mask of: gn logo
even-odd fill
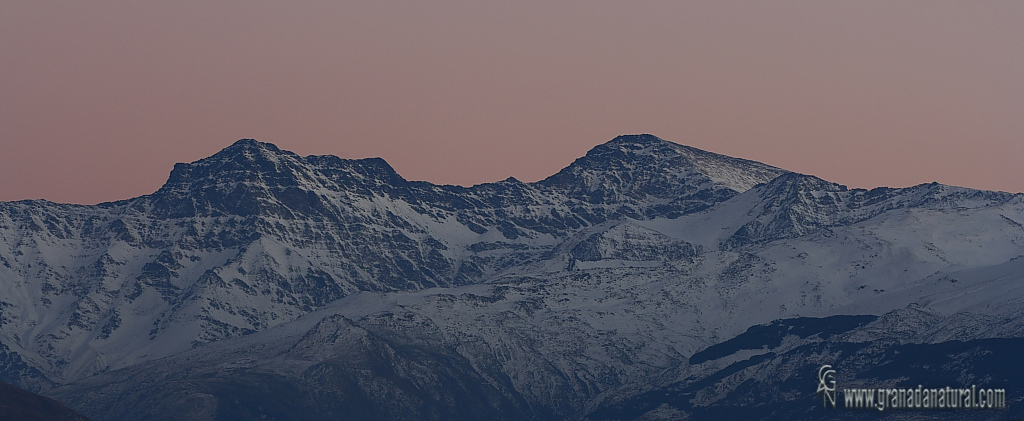
[[[826,364],[820,367],[818,371],[818,379],[819,381],[816,393],[823,393],[823,407],[827,408],[829,403],[835,409],[836,391],[836,387],[835,370],[833,370],[831,365]]]

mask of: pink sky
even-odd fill
[[[554,173],[598,144],[625,133],[651,133],[672,141],[810,174],[853,187],[902,186],[931,182],[1016,192],[1024,190],[1024,2],[909,1],[637,2],[603,1],[445,1],[423,2],[359,1],[196,1],[150,2],[102,1],[12,1],[0,3],[0,201],[34,198],[89,204],[151,193],[162,185],[175,162],[190,162],[212,154],[240,138],[255,138],[301,154],[334,154],[345,158],[382,157],[408,179],[467,185],[513,177],[533,182]]]

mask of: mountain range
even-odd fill
[[[92,419],[700,419],[716,418],[811,419],[874,416],[873,412],[822,407],[817,368],[826,363],[835,366],[840,387],[987,386],[1007,389],[1007,410],[924,412],[960,420],[1024,416],[1024,366],[1024,195],[931,184],[903,188],[851,189],[816,177],[680,145],[649,135],[628,135],[598,146],[554,175],[532,184],[513,179],[467,187],[406,180],[383,160],[298,155],[255,140],[241,140],[210,157],[174,167],[165,185],[151,195],[91,206],[36,201],[0,202],[0,380],[55,399]],[[915,418],[922,412],[895,409],[891,416]]]

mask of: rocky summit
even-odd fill
[[[982,386],[1006,389],[1007,409],[982,411],[896,412],[895,416],[1005,419],[1024,415],[1024,368],[1019,357],[1024,342],[1024,195],[931,184],[902,188],[851,189],[818,178],[669,142],[650,135],[629,135],[598,146],[557,173],[533,184],[512,180],[464,187],[405,180],[381,158],[351,160],[330,156],[301,156],[255,140],[241,140],[208,158],[174,167],[165,185],[151,195],[91,206],[29,201],[0,203],[0,380],[54,398],[91,419],[703,419],[715,418],[810,419],[864,416],[869,412],[822,408],[822,395],[814,393],[821,364],[835,366],[840,383],[859,387]]]

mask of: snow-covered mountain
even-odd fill
[[[91,207],[36,201],[0,203],[0,379],[56,398],[94,419],[184,418],[193,419],[303,418],[431,419],[702,418],[719,410],[764,417],[821,417],[824,413],[806,412],[821,396],[792,392],[791,399],[773,400],[777,412],[760,411],[748,387],[805,390],[791,378],[811,382],[826,347],[834,358],[869,373],[870,356],[959,342],[967,355],[1005,355],[1024,335],[1024,196],[931,184],[905,188],[850,189],[817,178],[671,143],[650,135],[621,136],[595,148],[558,173],[535,184],[509,180],[470,187],[446,186],[404,180],[382,159],[346,160],[331,156],[299,156],[267,144],[245,139],[204,160],[175,166],[166,184],[154,194]],[[1011,411],[1019,415],[1024,386],[1020,376],[1005,379],[966,363],[947,370],[952,379],[990,376],[991,383],[1010,382]],[[779,328],[808,330],[808,335],[780,333],[778,342],[747,333]],[[817,322],[847,315],[859,323]]]

